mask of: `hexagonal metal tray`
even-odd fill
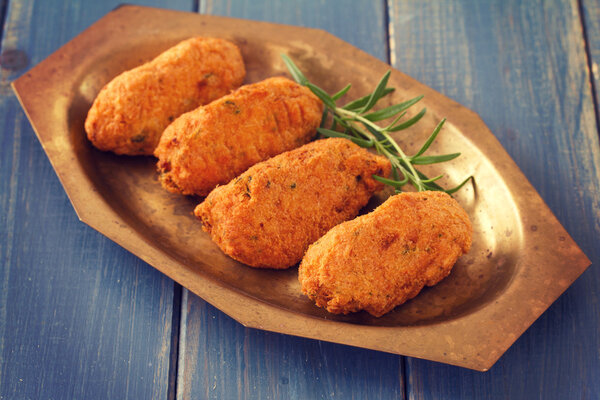
[[[448,278],[380,319],[362,313],[336,317],[313,305],[299,290],[296,267],[285,271],[256,270],[238,263],[224,255],[203,231],[191,212],[200,199],[171,195],[157,183],[154,158],[117,156],[94,149],[87,140],[82,126],[89,108],[100,88],[118,73],[143,63],[182,39],[197,35],[223,37],[233,40],[241,47],[248,71],[246,83],[287,73],[279,55],[284,52],[291,56],[311,80],[332,93],[350,82],[354,86],[349,95],[357,97],[370,91],[390,66],[321,30],[125,5],[110,13],[12,84],[80,219],[246,326],[432,360],[486,371],[550,304],[585,270],[590,263],[480,118],[473,112],[394,69],[389,83],[398,89],[390,97],[390,103],[425,94],[422,104],[429,110],[424,120],[396,138],[411,152],[443,116],[449,120],[430,153],[461,151],[462,157],[443,166],[448,177],[445,184],[451,185],[471,174],[486,185],[466,187],[455,196],[469,214],[474,224],[474,244],[471,252],[461,258]],[[382,193],[372,202],[382,201],[388,193]],[[440,172],[438,165],[431,172]]]

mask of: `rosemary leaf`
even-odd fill
[[[321,120],[320,125],[321,129],[322,128],[324,127],[327,120],[328,110],[329,109],[325,107],[323,111]],[[332,129],[335,129],[333,126]]]
[[[420,180],[424,183],[431,183],[436,181],[440,179],[445,175],[442,174],[437,176],[436,177],[424,180]]]
[[[366,105],[362,108],[360,113],[363,114],[372,108],[383,95],[388,81],[392,71],[387,71],[381,79],[376,88],[369,98]]]
[[[424,116],[426,112],[426,108],[423,108],[419,113],[410,119],[402,123],[389,128],[385,129],[390,132],[394,132],[402,130],[407,128],[413,125],[417,122]]]
[[[444,191],[446,190],[434,182],[429,182],[431,183],[427,184],[429,190],[440,191]],[[426,175],[419,171],[417,171],[418,175],[421,180],[429,180],[429,179]]]
[[[405,185],[408,181],[408,178],[405,178],[405,179],[401,181],[397,180],[393,180],[378,176],[379,175],[372,175],[372,178],[375,180],[393,187],[397,189],[401,189],[401,187]]]
[[[444,117],[436,127],[430,136],[425,143],[421,148],[412,158],[414,159],[418,157],[426,151],[430,146],[436,138],[444,124],[446,120]]]
[[[404,111],[421,100],[423,97],[422,95],[410,100],[405,102],[390,106],[380,110],[370,113],[363,117],[373,122],[388,119],[401,112]]]
[[[326,106],[330,108],[334,108],[336,107],[335,102],[324,90],[315,85],[310,82],[308,82],[304,85],[306,86],[318,97],[321,99]]]
[[[292,61],[287,55],[283,54],[281,54],[281,56],[283,60],[295,81],[300,84],[303,85],[307,85],[305,84],[309,82],[308,80],[300,70]]]
[[[417,158],[412,157],[412,163],[416,165],[424,165],[444,162],[449,161],[456,158],[462,154],[460,153],[451,153],[451,154],[431,156],[421,156]]]
[[[448,194],[452,194],[456,192],[460,189],[470,180],[471,180],[474,185],[475,180],[473,176],[470,176],[467,178],[461,183],[455,187],[451,189],[444,191]]]
[[[386,131],[390,132],[389,131],[389,129],[393,127],[395,125],[406,115],[407,111],[405,111],[397,115],[396,115],[393,121],[386,127],[382,129]]]
[[[370,95],[367,95],[355,100],[348,103],[344,106],[342,108],[349,111],[354,111],[359,109],[365,106],[365,104],[369,101]],[[394,88],[386,88],[381,96],[382,97],[384,97],[389,94],[395,90]]]
[[[374,144],[372,140],[367,140],[336,131],[323,128],[317,128],[317,131],[321,134],[327,137],[336,137],[349,139],[359,146],[367,148],[373,147]]]
[[[378,130],[369,125],[367,125],[366,128],[376,137],[378,141],[380,141],[382,145],[385,145],[385,143],[387,140],[383,134]]]
[[[332,99],[337,101],[338,100],[344,95],[348,92],[351,87],[351,84],[348,84],[348,85],[338,92],[332,96],[331,97]]]

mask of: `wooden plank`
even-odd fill
[[[600,0],[580,0],[581,10],[585,31],[586,47],[588,51],[588,63],[591,70],[591,77],[594,85],[595,103],[596,108],[597,122],[600,125],[600,57]]]
[[[178,399],[216,399],[243,398],[254,399],[335,399],[368,398],[383,399],[402,398],[404,394],[402,364],[402,357],[383,353],[245,328],[191,293],[184,291],[181,327],[180,356],[178,370]],[[199,10],[206,13],[322,28],[384,60],[387,53],[386,43],[385,12],[382,2],[336,2],[336,7],[326,7],[323,2],[310,1],[279,2],[275,1],[231,2],[203,2]]]
[[[402,358],[394,355],[246,328],[188,291],[184,290],[181,328],[177,399],[228,399],[232,398],[249,399],[348,399],[353,398],[396,399],[403,398]]]
[[[102,398],[167,399],[173,298],[173,282],[96,232],[79,222],[35,135],[9,86],[12,81],[117,5],[118,1],[96,2],[77,1],[61,2],[37,2],[31,1],[10,1],[3,32],[2,51],[14,50],[12,64],[3,64],[0,86],[0,123],[3,128],[0,152],[0,311],[0,399],[45,398],[49,399]],[[190,10],[194,4],[187,1],[170,2],[170,7]],[[22,64],[22,56],[27,55],[28,63]]]
[[[250,1],[232,0],[224,2],[220,1],[203,0],[200,4],[200,13],[206,14],[227,16],[322,29],[360,48],[383,61],[388,61],[387,34],[387,28],[385,22],[385,9],[383,0],[374,1],[370,4],[358,4],[351,0],[337,0],[335,6],[314,0],[307,1],[297,0],[283,2],[275,0]]]
[[[542,196],[561,222],[591,260],[593,264],[509,350],[488,373],[480,373],[415,359],[407,359],[408,398],[586,398],[600,398],[600,384],[597,378],[600,374],[600,311],[599,307],[600,263],[600,152],[581,25],[577,1],[507,1],[473,2],[456,0],[446,1],[392,1],[389,12],[391,32],[391,58],[395,67],[478,112]],[[494,182],[478,182],[481,187]]]

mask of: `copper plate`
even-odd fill
[[[449,120],[431,153],[462,151],[462,157],[443,166],[448,175],[445,185],[452,185],[471,174],[486,186],[464,188],[456,197],[474,221],[474,245],[469,254],[461,258],[450,276],[437,286],[425,290],[413,300],[379,319],[364,313],[337,317],[319,309],[300,293],[296,267],[285,271],[266,271],[249,268],[226,257],[201,230],[191,213],[199,199],[170,195],[158,185],[152,157],[125,157],[96,151],[85,138],[83,125],[86,114],[98,90],[116,74],[142,63],[186,37],[201,35],[229,38],[240,45],[248,68],[247,83],[286,73],[279,54],[288,53],[311,80],[329,91],[336,91],[351,81],[355,97],[370,91],[389,66],[324,31],[305,28],[125,5],[110,13],[12,84],[80,219],[246,326],[432,360],[486,371],[531,324],[591,264],[479,117],[473,112],[398,71],[393,71],[390,84],[397,88],[390,101],[395,103],[424,93],[428,115],[412,131],[400,134],[397,139],[411,152],[444,115]]]

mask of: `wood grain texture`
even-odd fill
[[[402,357],[373,351],[246,328],[189,292],[184,290],[182,316],[177,399],[184,399],[369,399],[398,399],[403,397]]]
[[[591,71],[591,75],[595,89],[596,109],[596,113],[598,118],[597,123],[600,121],[600,92],[600,0],[580,0],[583,23],[585,26],[586,42],[589,60],[588,61]]]
[[[600,338],[598,328],[600,324],[599,292],[600,278],[600,151],[578,5],[575,1],[497,1],[483,2],[454,0],[449,2],[426,1],[395,1],[390,4],[391,58],[395,67],[479,113],[593,264],[509,350],[491,370],[484,374],[416,359],[407,359],[408,398],[490,398],[591,399],[600,398]]]
[[[350,0],[337,0],[333,3],[325,0],[313,0],[307,1],[297,0],[289,1],[267,0],[254,1],[232,0],[201,0],[199,9],[200,13],[215,15],[227,16],[322,29],[360,48],[383,61],[388,61],[387,34],[385,4],[383,0],[373,1],[365,4]]]
[[[16,99],[9,86],[12,81],[113,8],[118,2],[36,2],[32,1],[10,1],[3,31],[2,51],[18,50],[27,55],[28,64],[3,65],[0,87],[0,120],[2,125],[0,165],[0,345],[0,399],[49,399],[100,398],[163,399],[167,397],[173,296],[173,282],[79,221]],[[171,2],[171,7],[191,9],[191,1]]]
[[[402,357],[373,351],[245,328],[196,296],[184,290],[182,305],[181,334],[177,398],[182,399],[368,399],[396,399],[404,396]],[[271,1],[257,2],[228,1],[200,3],[200,12],[311,27],[324,29],[384,60],[387,56],[384,7],[382,2],[336,2],[336,7],[327,6],[324,1],[305,1],[283,2]],[[347,21],[354,21],[351,27]]]

